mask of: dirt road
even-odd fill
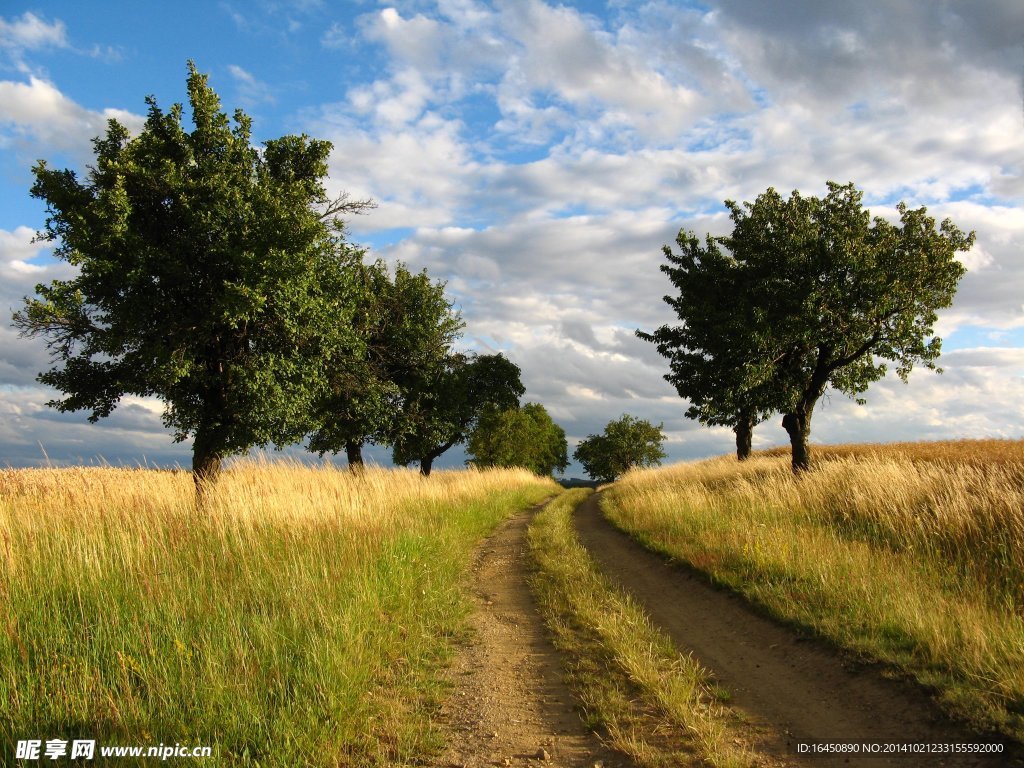
[[[474,641],[458,656],[450,675],[457,689],[441,715],[451,733],[449,748],[440,765],[449,766],[555,766],[591,768],[599,761],[606,768],[627,768],[634,764],[619,754],[606,749],[585,727],[563,678],[562,659],[551,644],[536,609],[527,582],[526,530],[535,508],[508,521],[481,547],[474,568]]]
[[[632,594],[681,649],[689,649],[732,695],[731,703],[757,723],[769,726],[778,736],[771,750],[791,762],[818,766],[845,765],[861,760],[847,757],[799,758],[794,749],[798,742],[907,742],[930,743],[975,742],[979,739],[947,721],[923,692],[908,683],[883,678],[876,668],[850,669],[834,651],[758,614],[742,600],[713,587],[702,578],[651,553],[607,522],[598,509],[598,494],[593,494],[577,509],[574,520],[581,540],[604,572]],[[879,757],[863,761],[865,768],[928,766],[986,766],[1023,764],[1004,756],[984,759],[965,755],[934,755]]]

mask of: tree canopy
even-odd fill
[[[552,475],[555,470],[564,471],[568,463],[568,447],[564,430],[555,423],[542,405],[535,403],[527,403],[520,408],[502,409],[492,405],[484,409],[468,440],[468,451],[472,465],[479,467],[524,467],[540,475]]]
[[[573,454],[590,477],[600,482],[611,482],[630,469],[636,467],[648,467],[658,465],[666,455],[662,448],[665,438],[662,424],[655,426],[648,421],[624,414],[620,419],[609,422],[601,435],[590,435],[578,445]]]
[[[852,184],[829,183],[826,197],[805,197],[794,191],[787,200],[770,188],[752,203],[726,202],[734,226],[731,235],[712,240],[671,277],[681,291],[677,299],[668,298],[685,326],[650,335],[681,377],[680,394],[697,396],[694,408],[709,407],[711,417],[726,420],[736,412],[736,395],[759,408],[762,414],[780,411],[791,443],[794,472],[810,467],[810,428],[814,407],[829,387],[857,399],[894,364],[903,382],[916,364],[935,370],[942,343],[933,333],[937,310],[949,306],[965,269],[955,255],[972,247],[974,233],[964,234],[948,218],[937,226],[925,209],[898,204],[899,224],[869,214],[862,204],[862,193]],[[691,295],[707,287],[703,262],[729,264],[706,271],[732,272],[723,284],[734,292],[733,311],[747,332],[746,341],[725,322],[722,341],[701,334],[700,305]],[[716,395],[700,376],[705,369],[718,374],[733,370],[723,391]],[[718,245],[728,250],[728,257],[718,253]]]
[[[308,430],[308,414],[341,350],[356,350],[361,342],[350,332],[358,287],[349,266],[361,256],[346,242],[339,214],[358,210],[369,203],[329,198],[324,187],[330,143],[301,136],[285,136],[255,148],[251,141],[251,120],[240,110],[229,120],[205,77],[189,61],[188,88],[192,127],[185,126],[181,104],[164,112],[150,96],[145,124],[136,137],[115,120],[109,121],[105,135],[94,140],[95,161],[82,180],[71,170],[53,170],[42,160],[34,168],[33,196],[46,202],[48,217],[41,238],[57,243],[53,254],[78,268],[77,277],[40,286],[14,319],[23,334],[45,336],[56,365],[38,378],[65,395],[50,404],[63,411],[89,410],[92,422],[110,414],[124,395],[157,396],[166,404],[163,419],[178,441],[193,439],[193,467],[198,480],[216,477],[222,458],[259,445],[293,443]]]
[[[685,415],[704,424],[732,427],[736,435],[737,455],[741,461],[750,455],[753,426],[770,416],[775,409],[770,390],[772,385],[770,359],[763,327],[756,320],[756,307],[743,299],[749,292],[743,281],[750,276],[735,259],[721,249],[718,240],[709,235],[703,244],[693,233],[680,230],[676,240],[680,251],[677,255],[668,245],[662,249],[667,261],[661,268],[678,291],[677,295],[663,297],[681,321],[681,325],[664,325],[650,333],[637,330],[638,337],[656,344],[659,353],[669,360],[670,372],[663,377],[690,403]]]
[[[520,379],[520,368],[500,354],[488,355],[469,355],[461,353],[449,353],[440,366],[433,369],[415,369],[403,390],[402,420],[404,430],[393,443],[393,459],[397,464],[406,465],[418,460],[422,474],[429,475],[434,461],[442,454],[456,445],[465,442],[480,416],[488,406],[504,409],[519,407],[519,398],[525,391]]]
[[[433,282],[425,271],[414,275],[403,263],[396,266],[393,279],[382,260],[369,265],[359,264],[356,269],[362,297],[353,317],[353,331],[360,341],[355,354],[341,357],[327,371],[329,389],[316,406],[317,424],[310,438],[310,449],[320,453],[346,451],[350,467],[355,468],[362,464],[362,447],[366,442],[393,446],[418,427],[416,422],[404,419],[415,417],[419,410],[405,407],[408,401],[420,397],[431,381],[440,380],[464,323],[445,295],[443,282]]]

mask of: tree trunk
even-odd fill
[[[425,477],[430,475],[433,462],[445,452],[452,448],[462,438],[456,438],[445,443],[439,446],[435,446],[429,454],[420,459],[420,474]]]
[[[737,461],[745,461],[750,457],[752,446],[752,442],[753,420],[747,414],[741,414],[737,423],[734,427],[736,442]]]
[[[362,450],[363,442],[346,442],[346,455],[350,471],[354,473],[362,472],[364,466],[364,462],[362,454]]]
[[[197,433],[194,443],[192,469],[196,492],[197,503],[202,507],[208,495],[216,484],[222,469],[222,451],[209,431],[201,430]]]
[[[795,408],[793,412],[784,415],[782,425],[790,436],[792,455],[792,471],[798,475],[809,470],[811,454],[809,442],[811,419],[813,404]]]

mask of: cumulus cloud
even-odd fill
[[[1016,328],[1021,320],[1019,254],[1024,227],[1015,206],[990,200],[1020,198],[1018,73],[1005,34],[995,35],[995,50],[981,50],[991,24],[955,5],[941,12],[899,3],[892,14],[845,4],[822,11],[814,4],[781,20],[747,4],[726,2],[705,13],[652,4],[672,20],[671,34],[663,33],[640,11],[613,30],[573,9],[534,2],[479,11],[488,45],[506,57],[492,94],[501,116],[494,125],[527,141],[554,142],[542,158],[524,163],[486,160],[458,179],[479,195],[443,197],[455,222],[469,213],[487,223],[476,227],[422,227],[385,252],[449,278],[478,340],[521,357],[531,388],[557,406],[576,434],[599,425],[601,412],[633,408],[674,422],[680,440],[679,416],[685,407],[665,383],[655,350],[631,337],[632,324],[650,327],[670,320],[659,297],[669,289],[658,271],[661,244],[671,242],[679,227],[722,234],[728,227],[720,201],[751,199],[769,186],[820,195],[826,179],[856,180],[877,213],[892,215],[892,200],[904,199],[979,232],[977,247],[963,258],[969,268],[954,310],[944,313],[940,329],[947,334],[961,327]],[[904,435],[913,431],[906,402],[928,399],[940,384],[907,386],[877,385],[896,404],[890,409],[834,402],[833,434],[863,435],[890,420]],[[420,28],[426,47],[406,53],[435,72],[440,50],[461,34],[442,17],[404,20],[393,14],[383,20],[398,59],[401,36]],[[971,424],[989,430],[1006,417],[1007,396],[991,386],[992,414]],[[974,368],[953,357],[941,386],[964,386]],[[929,410],[966,408],[972,395],[961,392]],[[671,126],[677,141],[669,145],[645,120]],[[1000,4],[995,13],[1011,23],[1016,7]],[[973,16],[969,30],[958,36],[963,15]],[[732,435],[710,431],[727,448]],[[601,326],[619,347],[598,338]],[[609,135],[630,136],[629,141],[608,142]]]
[[[139,400],[130,400],[122,404],[112,416],[94,425],[88,423],[85,414],[62,414],[45,405],[55,393],[36,388],[3,388],[0,400],[0,442],[6,447],[0,463],[12,466],[30,466],[92,464],[106,462],[166,466],[178,464],[186,466],[190,463],[190,451],[188,445],[174,444],[170,434],[162,425],[154,404]]]
[[[593,21],[573,9],[562,6],[554,7],[537,0],[524,3],[508,3],[503,6],[505,26],[517,46],[510,60],[509,75],[502,81],[502,88],[552,94],[575,112],[599,117],[591,124],[600,140],[623,131],[637,130],[659,139],[674,138],[681,128],[703,112],[700,94],[684,85],[671,81],[650,65],[639,51],[623,41],[614,38]],[[514,129],[515,122],[505,125]]]
[[[122,109],[108,107],[100,112],[88,110],[63,94],[52,82],[30,75],[28,82],[0,81],[0,148],[12,147],[21,152],[32,150],[36,157],[56,150],[69,152],[82,162],[91,156],[91,140],[105,132],[108,120],[116,119],[132,131],[140,129],[144,118]]]
[[[717,21],[734,55],[769,88],[773,98],[788,94],[823,102],[847,103],[877,97],[891,98],[914,109],[975,99],[969,87],[981,83],[980,77],[1004,79],[1016,80],[1020,74],[1020,30],[1024,20],[1024,8],[1012,0],[987,0],[982,4],[965,0],[923,4],[906,1],[875,5],[850,4],[838,0],[795,2],[779,8],[752,0],[724,0],[715,4],[719,12]]]

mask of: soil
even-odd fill
[[[627,768],[634,765],[628,758],[603,746],[595,735],[586,729],[562,676],[562,659],[551,643],[528,588],[526,528],[539,507],[508,520],[479,548],[473,571],[474,612],[471,617],[472,639],[459,655],[449,673],[456,689],[442,712],[442,721],[451,732],[450,743],[440,765],[473,768],[484,766],[563,766],[569,768],[592,768],[599,763],[606,768]]]
[[[574,518],[579,538],[606,574],[630,592],[680,648],[691,651],[697,659],[731,695],[729,704],[743,713],[757,730],[775,734],[767,743],[768,751],[789,764],[824,766],[856,764],[860,759],[848,756],[800,756],[795,750],[799,742],[883,742],[931,744],[976,743],[983,739],[945,717],[924,691],[907,681],[885,678],[879,666],[858,666],[845,661],[833,648],[764,617],[740,598],[710,585],[705,577],[650,552],[611,525],[598,510],[598,494],[593,494],[577,509]],[[971,766],[1024,765],[1019,749],[1011,744],[1012,754],[984,758],[967,755],[902,755],[867,759],[865,768],[928,766]]]

